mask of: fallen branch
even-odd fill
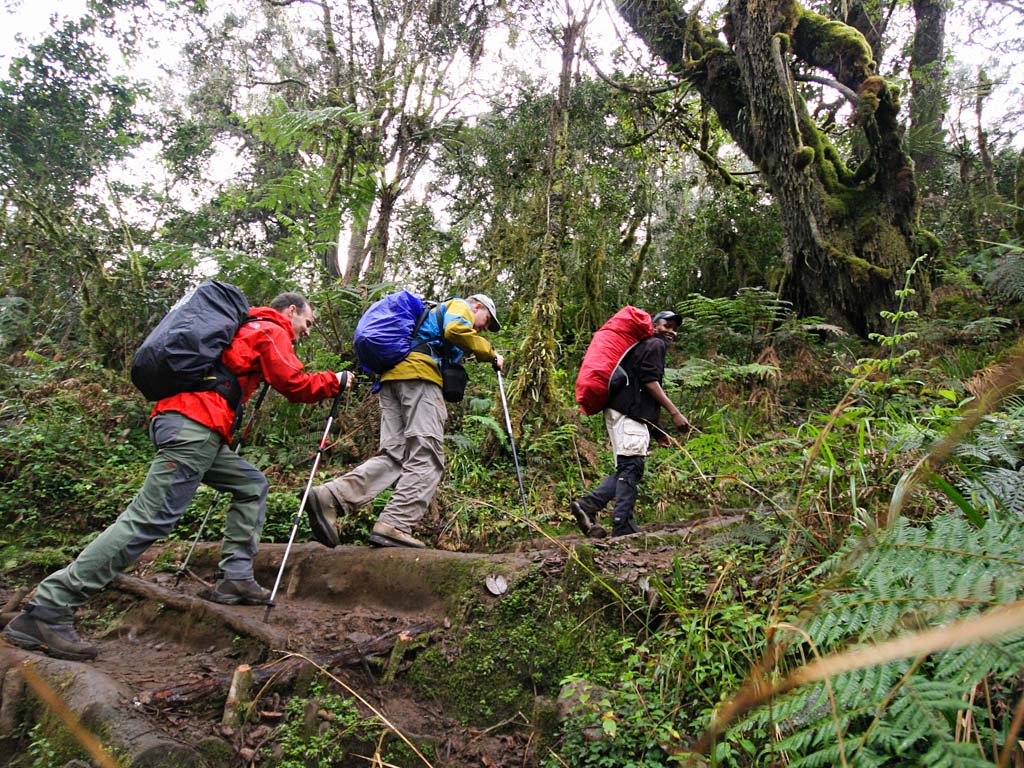
[[[293,682],[300,672],[311,664],[328,669],[340,666],[353,666],[361,664],[369,657],[388,655],[397,643],[407,646],[415,640],[424,639],[441,627],[437,621],[427,621],[399,630],[393,630],[344,650],[331,653],[312,655],[308,657],[289,656],[251,668],[253,688],[271,683],[276,687],[285,686]],[[213,703],[226,697],[234,672],[200,679],[192,682],[144,692],[137,698],[141,704],[159,706],[184,706],[208,699]]]
[[[118,573],[111,585],[122,591],[159,602],[174,609],[220,622],[239,634],[255,639],[270,649],[283,649],[287,647],[287,635],[261,622],[249,618],[241,614],[235,609],[172,591],[138,578]]]

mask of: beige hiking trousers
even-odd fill
[[[432,382],[420,380],[389,380],[382,383],[379,393],[381,416],[379,453],[341,477],[313,489],[321,503],[333,504],[339,516],[352,511],[369,502],[386,489],[395,486],[392,495],[378,519],[408,533],[425,514],[441,479],[444,468],[443,433],[447,412],[440,387]]]

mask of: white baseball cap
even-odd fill
[[[486,294],[475,294],[466,299],[470,304],[474,303],[478,303],[484,306],[490,314],[490,320],[488,324],[488,330],[495,332],[500,331],[501,327],[499,322],[496,316],[496,312],[494,303]]]

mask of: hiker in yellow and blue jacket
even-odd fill
[[[373,500],[378,494],[393,486],[394,490],[371,531],[370,542],[378,546],[426,547],[410,533],[426,512],[442,476],[444,467],[443,434],[447,413],[442,387],[448,388],[450,373],[465,375],[459,364],[467,353],[502,370],[504,359],[479,332],[500,330],[493,301],[484,294],[474,294],[467,299],[451,298],[429,312],[414,336],[412,351],[402,360],[380,376],[379,400],[381,411],[379,453],[346,474],[323,485],[311,488],[306,506],[314,539],[331,548],[339,544],[338,518]]]

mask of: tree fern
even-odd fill
[[[1024,471],[1001,468],[994,468],[980,473],[965,483],[968,496],[975,505],[992,512],[1002,509],[1005,513],[1018,517],[1024,514]]]
[[[793,766],[841,765],[840,741],[847,766],[858,768],[877,765],[991,766],[994,755],[984,755],[976,743],[956,741],[954,724],[957,714],[969,708],[964,695],[988,674],[1001,679],[1016,674],[1024,663],[1024,639],[1016,636],[944,651],[918,659],[907,659],[844,673],[831,678],[831,699],[824,684],[808,687],[780,699],[749,718],[752,725],[777,727],[783,735],[774,749],[785,753]],[[821,568],[820,575],[833,573],[839,581],[815,615],[803,625],[817,654],[826,655],[856,644],[881,641],[926,627],[943,625],[1019,599],[1024,588],[1024,534],[1018,520],[992,519],[980,529],[957,514],[944,514],[922,527],[901,519],[869,546],[855,538]],[[792,651],[810,659],[813,650],[804,643]],[[1005,740],[1004,733],[984,735],[983,744]],[[984,713],[976,712],[975,723],[988,723]]]
[[[709,298],[698,294],[691,294],[679,305],[678,311],[685,317],[681,335],[714,336],[717,340],[729,339],[751,351],[760,349],[777,326],[792,316],[791,303],[779,299],[777,295],[762,288],[757,287],[740,289],[734,297]]]
[[[994,263],[992,270],[986,277],[986,285],[999,295],[1017,301],[1024,299],[1024,247],[1020,243],[1013,242],[1005,244],[999,244],[985,252],[993,257]]]

